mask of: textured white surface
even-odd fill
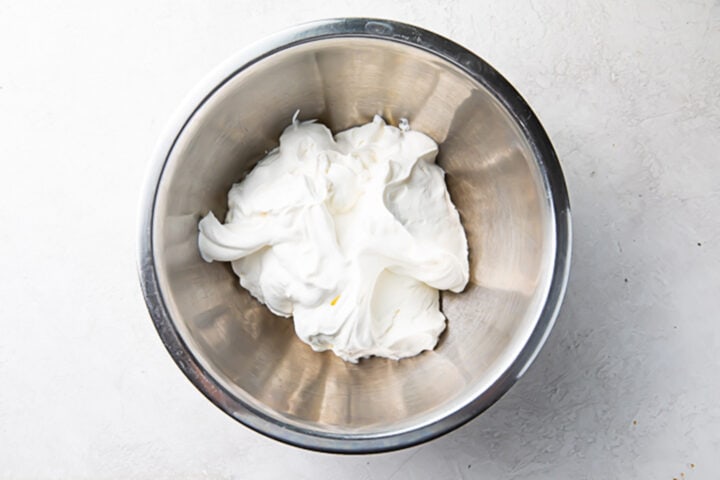
[[[720,301],[720,5],[717,1],[549,2],[448,1],[439,9],[434,1],[292,2],[200,1],[48,2],[0,0],[0,478],[416,478],[588,478],[717,479],[720,475]],[[564,166],[573,205],[575,239],[570,288],[555,330],[528,374],[498,403],[472,423],[430,444],[390,454],[348,457],[307,452],[272,441],[241,427],[203,398],[182,375],[163,348],[144,309],[134,270],[135,211],[147,160],[160,130],[186,92],[212,67],[256,38],[302,20],[347,15],[381,16],[416,23],[465,44],[501,71],[533,106],[551,136]]]

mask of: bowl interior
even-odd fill
[[[210,95],[186,124],[171,151],[159,183],[153,215],[153,248],[160,292],[179,333],[201,365],[224,389],[257,413],[293,427],[325,435],[355,436],[384,435],[415,429],[453,413],[488,389],[510,365],[530,337],[547,295],[555,256],[554,216],[542,172],[532,150],[512,116],[487,89],[444,59],[414,46],[381,39],[351,37],[316,40],[273,53],[237,72]],[[439,164],[446,170],[449,192],[460,213],[470,246],[471,282],[462,294],[443,293],[442,308],[449,321],[437,349],[400,362],[372,357],[356,365],[345,363],[330,352],[316,353],[294,336],[292,320],[276,317],[241,288],[228,264],[202,262],[197,249],[197,223],[211,209],[220,219],[225,215],[227,190],[273,147],[297,108],[301,119],[317,118],[336,132],[368,121],[378,112],[391,124],[406,116],[413,128],[427,134],[440,144]]]

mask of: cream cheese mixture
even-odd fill
[[[314,121],[300,122],[295,118],[282,134],[279,147],[270,152],[243,180],[233,186],[228,194],[228,211],[224,225],[210,212],[199,223],[199,250],[206,261],[230,261],[243,287],[278,316],[293,316],[296,334],[316,351],[330,350],[350,363],[371,355],[400,359],[434,348],[445,325],[445,317],[439,310],[439,290],[462,291],[467,284],[469,275],[467,240],[460,219],[446,188],[443,169],[436,165],[437,143],[420,132],[388,125],[377,115],[373,122],[332,135],[328,128]]]

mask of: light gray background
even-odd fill
[[[720,475],[720,327],[718,323],[720,277],[720,2],[716,1],[535,1],[426,1],[298,2],[199,1],[50,2],[0,0],[0,478],[424,478],[578,478],[717,479]],[[387,17],[418,24],[454,39],[484,57],[515,85],[536,111],[553,141],[566,173],[574,215],[574,252],[569,290],[555,329],[531,370],[501,401],[469,425],[429,444],[390,454],[347,457],[307,452],[269,440],[240,426],[208,402],[180,373],[162,346],[145,310],[135,273],[136,207],[150,152],[164,124],[188,90],[214,66],[253,40],[302,20],[347,15]]]

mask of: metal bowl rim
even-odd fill
[[[196,388],[220,409],[253,430],[280,441],[311,450],[339,453],[374,453],[401,449],[434,439],[468,422],[495,403],[525,372],[536,357],[554,325],[566,289],[569,273],[571,250],[571,228],[569,199],[561,167],[548,136],[530,107],[510,83],[486,62],[470,51],[446,38],[418,27],[390,20],[366,18],[335,18],[305,23],[279,32],[244,48],[206,76],[184,100],[166,127],[154,150],[140,201],[138,259],[138,269],[142,291],[150,314],[161,339],[174,361]],[[252,408],[231,394],[210,374],[202,367],[181,337],[164,302],[158,280],[153,251],[153,217],[160,179],[174,145],[190,120],[209,98],[231,78],[251,65],[279,51],[307,42],[340,37],[374,38],[401,43],[430,52],[460,69],[491,92],[517,123],[538,160],[548,198],[553,208],[555,224],[556,244],[553,272],[547,297],[531,335],[519,354],[492,386],[460,409],[437,421],[414,429],[382,436],[321,433],[289,426]]]

